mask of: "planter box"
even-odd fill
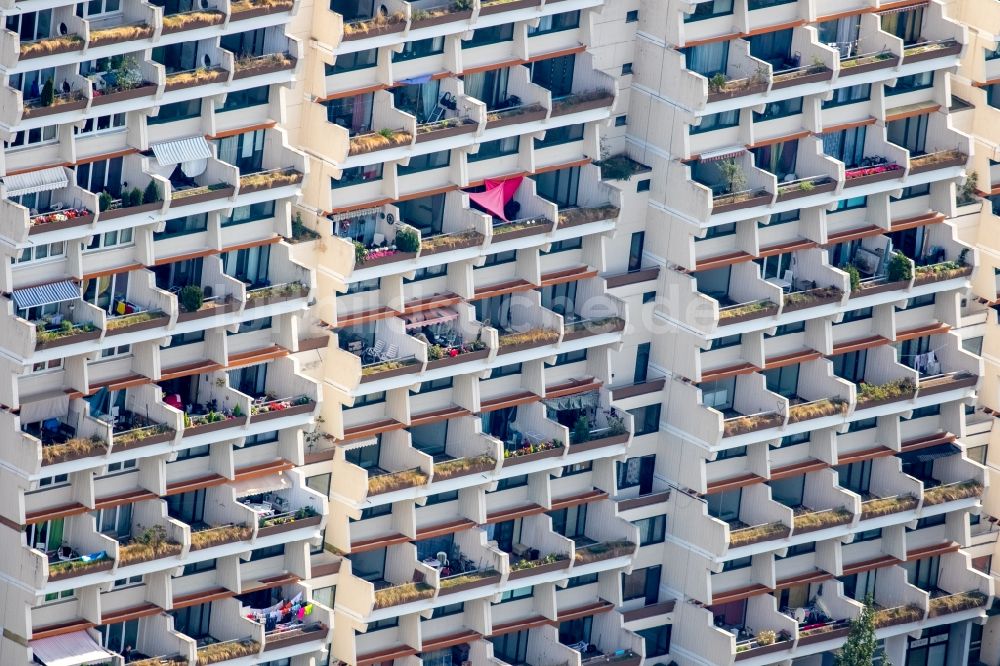
[[[541,4],[541,0],[513,0],[509,2],[504,2],[492,5],[485,5],[481,7],[480,16],[490,15],[510,11],[527,8],[537,7]]]
[[[207,75],[203,77],[187,81],[176,80],[172,82],[168,79],[165,84],[164,91],[167,92],[215,83],[224,82],[228,79],[228,71],[220,67],[214,67],[207,70]]]
[[[670,496],[670,490],[666,491],[654,492],[631,499],[618,500],[617,504],[619,511],[628,510],[656,504],[667,501]]]
[[[169,26],[164,23],[161,34],[165,35],[190,30],[194,30],[205,27],[220,24],[224,21],[224,16],[221,12],[214,15],[212,19],[201,20],[189,24],[185,26]],[[170,18],[166,16],[163,18]]]
[[[486,127],[488,129],[515,124],[532,122],[545,119],[547,111],[543,108],[535,110],[530,110],[524,113],[506,115],[494,120],[487,120]]]
[[[291,406],[282,410],[272,411],[260,414],[250,415],[249,423],[257,423],[289,416],[293,416],[310,413],[315,409],[315,403],[311,401],[305,404]]]
[[[275,649],[291,647],[297,645],[318,640],[324,640],[326,635],[327,629],[323,624],[318,624],[307,627],[299,628],[267,636],[266,635],[263,650],[265,652]]]
[[[908,64],[932,59],[960,54],[962,49],[962,45],[956,42],[939,48],[924,51],[917,53],[907,54],[904,48],[903,58],[904,64]]]
[[[453,357],[447,357],[432,361],[428,361],[426,369],[430,370],[442,367],[446,367],[466,362],[483,359],[488,357],[490,351],[489,348],[475,351],[463,353]]]
[[[593,335],[597,335],[614,332],[621,332],[624,328],[624,321],[620,319],[618,323],[613,330],[605,331],[593,331],[589,330],[585,327],[580,329],[568,330],[568,326],[564,331],[562,341],[564,342],[579,339]]]
[[[374,26],[366,31],[360,31],[350,34],[344,33],[342,39],[343,42],[363,40],[379,36],[403,31],[406,27],[406,21],[401,21],[394,23],[390,23],[380,26]]]
[[[928,273],[922,274],[916,271],[914,278],[914,285],[920,285],[935,282],[955,279],[971,275],[973,269],[972,265],[953,270],[947,277],[939,277],[940,274]]]
[[[656,279],[659,274],[659,267],[653,267],[607,277],[606,282],[607,288],[615,288],[629,285]]]
[[[230,185],[195,194],[172,199],[170,204],[172,208],[196,204],[218,199],[231,197],[235,191],[235,187]]]
[[[781,191],[781,185],[779,184],[777,199],[780,202],[801,198],[807,196],[834,191],[837,186],[837,182],[830,178],[829,181],[819,184],[815,184],[812,190],[796,189],[784,192]]]
[[[499,584],[501,577],[499,572],[498,574],[466,583],[457,585],[447,588],[440,588],[438,594],[439,597],[455,593],[486,586]]]
[[[790,529],[785,525],[782,530],[772,533],[766,533],[756,538],[744,541],[738,544],[732,544],[732,534],[731,532],[729,548],[739,548],[757,544],[762,542],[783,539],[787,538],[790,534]]]
[[[124,444],[120,444],[114,441],[114,437],[112,437],[112,452],[128,451],[144,447],[171,441],[177,433],[171,429],[165,432],[159,433],[143,439],[134,441]]]
[[[147,40],[153,37],[154,31],[151,26],[144,24],[141,26],[134,26],[142,28],[142,35],[137,37],[117,38],[110,36],[102,38],[99,36],[95,38],[92,31],[88,46],[88,49],[118,43],[124,43],[132,41]]]
[[[29,236],[35,234],[61,230],[88,225],[92,223],[94,219],[93,213],[88,215],[80,216],[62,221],[37,224],[33,224],[29,226],[28,233]]]
[[[525,463],[551,458],[561,457],[565,451],[565,447],[557,447],[559,448],[550,449],[520,456],[505,457],[503,461],[504,467],[514,466]]]
[[[835,639],[843,638],[848,635],[850,631],[850,627],[843,627],[838,629],[828,631],[799,637],[798,645],[801,646],[813,644]]]
[[[735,210],[739,210],[769,204],[774,196],[768,192],[764,192],[752,196],[744,200],[736,201],[728,203],[717,203],[713,201],[711,214],[718,214]]]
[[[915,391],[908,394],[905,394],[895,398],[887,398],[875,400],[871,400],[863,402],[858,399],[856,406],[856,410],[860,410],[888,404],[911,400],[915,397],[916,393]]]
[[[823,71],[815,72],[772,81],[771,90],[777,90],[803,84],[832,80],[833,71],[824,67]],[[782,76],[780,73],[775,76]]]
[[[235,417],[230,419],[199,425],[186,426],[183,431],[182,437],[186,437],[198,435],[206,433],[214,432],[232,427],[243,425],[246,421],[245,417]]]
[[[259,527],[257,534],[258,538],[287,532],[298,529],[319,525],[322,520],[322,516],[317,515],[277,525],[265,527]]]
[[[309,289],[306,287],[302,287],[289,294],[275,294],[264,297],[254,298],[248,298],[245,304],[245,308],[252,308],[293,300],[307,296]]]
[[[878,629],[922,621],[923,617],[914,618],[909,616],[904,616],[893,618],[891,620],[879,622],[876,615],[876,629]]]
[[[589,451],[609,446],[626,443],[629,437],[629,433],[621,433],[623,434],[605,437],[584,442],[571,444],[571,451],[575,453],[583,451]]]
[[[411,31],[422,28],[446,24],[454,22],[467,20],[471,19],[472,14],[472,10],[465,10],[448,13],[420,20],[411,20],[410,27]]]
[[[558,105],[552,109],[551,117],[556,117],[572,113],[576,113],[609,106],[613,103],[614,97],[611,93],[607,95],[593,99],[581,101],[574,104]]]
[[[836,293],[827,295],[820,296],[810,301],[794,303],[786,303],[783,309],[783,313],[787,313],[814,307],[825,304],[839,302],[844,294]]]
[[[81,569],[67,571],[59,573],[50,572],[48,578],[49,582],[73,578],[93,573],[111,570],[115,561],[109,558],[91,566]]]
[[[828,523],[810,526],[800,527],[795,527],[794,532],[796,536],[809,533],[840,526],[846,525],[851,523],[853,519],[853,515],[849,515],[831,521]]]
[[[554,224],[548,220],[547,222],[541,223],[521,229],[505,233],[498,234],[494,233],[491,243],[494,243],[517,239],[551,232]]]
[[[416,143],[420,143],[428,141],[436,140],[472,133],[478,129],[478,124],[473,122],[464,122],[458,126],[445,127],[422,133],[418,130],[416,134]]]
[[[421,371],[421,363],[417,362],[406,366],[362,376],[359,383],[365,383],[408,374],[415,374]]]
[[[67,462],[74,461],[97,456],[104,456],[107,452],[107,447],[103,446],[94,450],[86,452],[74,452],[70,451],[48,462],[42,461],[42,467]]]
[[[45,107],[29,107],[27,106],[23,107],[22,120],[32,118],[40,117],[79,110],[86,108],[88,101],[85,97],[81,99]]]
[[[471,237],[460,242],[449,246],[439,246],[432,248],[421,247],[420,254],[421,257],[430,256],[444,252],[480,246],[484,241],[484,236],[479,235],[476,237]]]
[[[153,203],[140,205],[132,207],[126,207],[101,211],[99,215],[102,221],[117,219],[131,215],[155,211],[159,210],[163,205],[162,201]]]
[[[568,568],[570,564],[569,558],[546,564],[542,564],[524,569],[510,571],[508,580],[517,580],[544,573],[561,570]]]
[[[978,380],[978,376],[970,374],[966,376],[957,377],[948,381],[943,381],[925,386],[919,385],[919,395],[922,396],[932,395],[948,391],[975,386]]]
[[[151,557],[146,557],[134,559],[125,564],[120,558],[118,567],[131,566],[151,561],[169,558],[170,557],[176,557],[181,554],[182,548],[180,544],[176,544],[171,548],[171,552],[164,553],[159,555],[155,555]]]
[[[739,315],[722,318],[721,314],[717,325],[720,327],[732,324],[739,323],[777,314],[778,308],[778,304],[771,304],[763,309]]]
[[[774,642],[773,644],[750,649],[735,654],[735,660],[738,661],[754,658],[764,655],[791,649],[794,643],[793,640]]]
[[[894,291],[904,289],[909,286],[910,280],[902,280],[900,281],[888,282],[870,287],[857,290],[851,292],[850,297],[855,298],[890,291]]]
[[[88,332],[82,332],[65,336],[54,340],[46,341],[36,341],[35,350],[49,349],[87,341],[99,339],[102,332],[100,329],[96,329]]]
[[[235,80],[274,73],[274,72],[290,70],[294,68],[296,63],[296,59],[292,58],[290,62],[276,62],[261,66],[253,67],[237,68],[234,72],[233,79]]]
[[[238,309],[238,303],[233,299],[228,297],[223,303],[214,307],[202,309],[195,312],[188,312],[181,310],[178,314],[177,321],[178,323],[207,318],[212,316],[224,314],[234,311]]]
[[[965,166],[968,157],[961,155],[956,156],[935,162],[913,164],[913,158],[911,158],[910,171],[911,175],[944,168],[959,166]]]
[[[718,101],[732,99],[738,97],[762,93],[766,91],[768,87],[767,82],[763,82],[745,86],[747,87],[730,90],[714,91],[709,90],[707,100],[710,103]]]
[[[416,252],[397,252],[397,253],[373,259],[366,259],[362,265],[355,268],[365,268],[379,266],[405,260],[410,260],[416,258],[417,254]]]
[[[438,479],[437,475],[438,473],[436,469],[433,481],[443,481],[470,475],[492,471],[495,467],[495,462],[493,463],[481,463],[471,466],[467,469],[451,473]]]
[[[112,329],[108,329],[105,334],[105,337],[111,337],[115,335],[153,329],[165,325],[169,322],[169,316],[165,314],[158,317],[120,328]]]
[[[879,173],[851,178],[845,177],[844,189],[872,183],[901,178],[905,174],[904,169],[898,168],[899,169],[890,170]]]
[[[129,89],[107,94],[102,94],[94,97],[92,103],[92,107],[138,98],[155,94],[158,85],[147,83],[135,88]]]
[[[241,183],[240,190],[240,194],[245,194],[272,189],[301,183],[303,179],[303,174],[296,171],[293,175],[293,180],[290,182],[284,182],[257,186],[251,185],[246,186]]]
[[[497,351],[497,356],[535,348],[542,346],[556,344],[558,343],[558,338],[549,341],[531,342],[509,345],[501,345]]]
[[[38,51],[25,55],[19,53],[19,61],[26,61],[37,58],[79,51],[83,49],[84,43],[81,37],[80,41],[72,42],[68,42],[56,47],[51,50],[44,50]]]
[[[839,74],[840,78],[882,69],[894,67],[899,63],[899,56],[894,55],[889,58],[845,68],[842,64]]]
[[[250,19],[266,15],[291,11],[295,3],[289,3],[288,7],[259,7],[253,8],[243,11],[232,11],[230,18],[230,22]]]

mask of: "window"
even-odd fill
[[[983,336],[979,336],[977,337],[967,338],[962,341],[962,348],[978,356],[982,356]]]
[[[626,115],[615,116],[615,127],[621,127],[626,126],[628,122]]]
[[[493,379],[505,376],[517,374],[521,373],[521,363],[515,363],[517,364],[512,364],[495,367],[491,372],[490,379]]]
[[[658,600],[661,571],[661,564],[636,570],[629,574],[623,574],[622,581],[623,600],[627,601],[639,598],[644,599],[645,605],[655,604]]]
[[[694,11],[690,14],[685,15],[684,22],[693,22],[728,15],[733,13],[733,0],[709,0],[695,5]]]
[[[826,154],[845,163],[846,167],[850,168],[858,166],[864,156],[864,151],[867,127],[862,125],[858,127],[822,134],[823,149]]]
[[[424,39],[408,41],[404,43],[403,48],[399,53],[393,52],[391,57],[393,62],[397,62],[420,58],[443,53],[445,40],[444,36],[437,36]]]
[[[708,228],[703,237],[696,237],[695,242],[733,235],[736,233],[737,228],[735,223],[729,223]]]
[[[411,157],[408,165],[404,166],[401,164],[397,165],[397,175],[402,176],[438,168],[449,166],[451,150],[444,150]]]
[[[597,572],[589,574],[572,577],[567,580],[567,588],[577,587],[597,583],[599,578]]]
[[[107,160],[103,160],[79,165],[76,172],[77,185],[82,188],[97,193],[106,190],[114,197],[119,197],[121,192],[123,158],[119,157]]]
[[[18,257],[11,257],[11,263],[15,265],[40,261],[48,259],[54,259],[61,258],[64,254],[64,242],[56,242],[56,243],[36,245],[26,247]]]
[[[548,251],[545,251],[541,254],[550,254],[578,249],[582,249],[583,245],[583,237],[576,237],[552,243]]]
[[[354,185],[361,183],[381,180],[383,176],[383,164],[379,163],[374,165],[348,168],[343,170],[339,179],[335,178],[331,178],[331,189],[337,189]]]
[[[866,308],[861,308],[847,311],[843,313],[842,322],[845,323],[871,318],[873,315],[873,307],[868,307]]]
[[[645,192],[650,191],[651,185],[651,179],[645,179],[637,182],[636,191],[639,192]]]
[[[367,520],[391,514],[393,505],[390,503],[379,505],[363,509],[359,520]]]
[[[856,197],[838,200],[836,209],[832,213],[863,208],[867,207],[867,199],[866,195],[861,197]]]
[[[898,78],[895,86],[885,86],[885,96],[896,95],[932,87],[934,83],[934,71],[929,71]]]
[[[639,495],[647,494],[652,491],[655,469],[655,454],[630,458],[623,462],[616,463],[616,473],[617,477],[616,484],[619,491],[631,488],[637,488]]]
[[[330,65],[325,65],[325,75],[329,76],[374,67],[377,65],[378,48],[337,55],[334,64]]]
[[[822,103],[822,108],[832,108],[840,106],[869,100],[871,92],[871,84],[861,84],[835,89],[830,99]]]
[[[464,612],[464,602],[458,602],[437,607],[433,609],[431,619],[436,619],[442,617],[459,614]]]
[[[587,357],[587,348],[576,350],[577,351],[563,353],[556,356],[554,365],[557,366],[575,362],[585,361]]]
[[[270,200],[254,204],[237,207],[232,210],[232,214],[221,219],[221,227],[227,227],[270,218],[274,216],[275,204],[274,200]]]
[[[88,1],[76,3],[75,12],[78,17],[85,18],[90,18],[104,14],[108,14],[117,12],[121,10],[120,0],[88,0]]]
[[[727,68],[729,45],[729,41],[721,41],[680,49],[681,53],[685,56],[686,68],[710,79],[716,74],[721,73],[725,74]]]
[[[700,124],[689,126],[689,133],[694,135],[721,129],[738,126],[739,124],[739,109],[702,116]]]
[[[546,130],[544,138],[538,139],[534,139],[534,147],[537,149],[582,140],[584,135],[585,124],[581,123],[580,124],[568,125]],[[480,152],[484,149],[481,145]]]
[[[488,255],[481,268],[485,268],[512,262],[516,261],[516,250],[512,250],[508,251],[500,252]]]
[[[91,238],[90,244],[84,250],[85,253],[107,249],[129,246],[133,244],[133,228],[126,228],[119,231],[111,231],[101,234],[97,234]]]
[[[899,197],[892,200],[904,200],[920,196],[924,196],[930,193],[930,183],[924,183],[926,184],[908,187],[903,189]]]
[[[166,220],[163,232],[153,233],[154,241],[160,240],[188,234],[207,231],[207,213]]]
[[[640,546],[644,546],[663,542],[665,538],[666,515],[658,515],[632,522],[639,529],[640,541]]]
[[[631,236],[629,257],[628,266],[628,271],[634,271],[641,268],[645,236],[645,231],[641,232],[634,232]]]
[[[731,334],[733,335],[724,336],[713,339],[711,342],[710,350],[714,350],[737,346],[742,344],[742,334]]]
[[[404,283],[410,283],[443,276],[447,274],[448,264],[439,264],[441,265],[431,266],[415,270],[412,278],[404,278]]]
[[[648,375],[648,368],[650,356],[651,343],[645,342],[637,345],[635,362],[633,376],[633,382],[637,384],[645,382]]]
[[[329,473],[306,477],[306,486],[320,493],[325,496],[328,496],[331,484],[332,475]]]
[[[497,492],[514,488],[526,486],[528,483],[528,475],[519,475],[500,479],[498,482],[497,487],[495,492]]]
[[[421,391],[425,394],[434,391],[449,389],[453,387],[453,377],[444,377],[442,378],[426,381],[422,384]]]
[[[529,37],[547,34],[561,31],[574,29],[579,27],[580,12],[578,10],[540,17],[538,26],[533,28],[529,26],[528,31]]]
[[[754,122],[765,122],[771,120],[782,118],[801,113],[802,111],[803,97],[798,97],[785,100],[768,103],[761,113],[754,112]]]
[[[118,113],[90,118],[85,121],[83,127],[74,127],[74,133],[78,135],[85,135],[96,134],[124,129],[126,125],[126,113]]]
[[[501,594],[500,603],[502,603],[532,597],[533,593],[533,586],[529,586],[505,591]]]
[[[627,411],[635,418],[635,436],[643,435],[658,432],[659,426],[661,407],[660,402],[652,405],[637,408]]]
[[[155,116],[147,116],[146,121],[148,125],[157,125],[187,119],[199,117],[201,114],[201,98],[195,98],[195,99],[158,106],[160,112]],[[223,110],[227,110],[224,106]]]
[[[592,471],[592,461],[584,461],[586,462],[577,463],[572,465],[563,466],[563,477],[584,473]]]
[[[461,46],[463,49],[507,41],[513,40],[514,23],[505,23],[494,26],[481,28],[474,30],[471,38],[462,42]]]
[[[633,72],[633,63],[630,62],[622,64],[621,73],[622,76],[631,75]]]
[[[568,208],[576,205],[578,192],[580,167],[572,167],[567,169],[562,169],[532,176],[536,183],[537,194],[555,203],[559,206]]]
[[[637,634],[643,638],[645,646],[645,654],[647,659],[662,656],[669,653],[671,637],[672,625],[667,624],[656,627],[653,627],[636,631]]]
[[[639,21],[639,10],[632,10],[627,12],[626,13],[625,23],[631,23]]]
[[[547,512],[552,520],[552,530],[556,533],[571,539],[585,535],[587,508],[586,503],[574,506]]]
[[[529,632],[528,630],[522,630],[487,639],[493,644],[495,657],[505,662],[513,664],[518,664],[525,663],[527,659],[527,655]]]
[[[58,138],[58,125],[50,125],[44,127],[21,131],[14,134],[12,139],[4,144],[6,148],[10,149],[21,148],[55,142]]]
[[[469,153],[467,156],[469,162],[476,162],[503,156],[517,154],[519,150],[519,135],[486,142],[479,144],[479,150],[475,153]]]
[[[425,506],[429,506],[433,505],[457,500],[459,496],[457,490],[444,492],[427,496]],[[386,506],[391,506],[391,504]]]

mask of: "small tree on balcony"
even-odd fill
[[[41,91],[41,104],[46,107],[51,106],[54,102],[55,95],[54,92],[54,85],[52,79],[48,78],[45,82]]]
[[[747,179],[742,167],[735,159],[730,159],[718,162],[718,168],[727,188],[727,193],[734,193],[742,191],[747,188]]]
[[[875,634],[875,617],[876,611],[871,596],[867,596],[861,614],[851,622],[850,632],[843,647],[835,655],[835,666],[870,666],[878,660],[884,666],[891,666],[883,648],[879,646]]]
[[[890,260],[888,268],[888,281],[893,282],[907,280],[911,279],[913,275],[913,265],[903,253],[899,252],[894,252]]]
[[[151,179],[146,186],[142,196],[142,202],[145,204],[157,203],[160,199],[160,194],[155,181]]]

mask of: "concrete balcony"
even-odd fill
[[[196,659],[197,663],[216,663],[233,661],[248,657],[264,659],[263,652],[265,644],[265,626],[245,617],[241,603],[235,597],[211,601],[210,618],[208,635],[197,640]]]
[[[734,383],[731,405],[718,410],[705,400],[702,388],[692,384],[670,385],[669,390],[673,398],[672,405],[668,403],[667,416],[699,441],[710,447],[722,444],[735,446],[747,441],[767,438],[766,434],[762,436],[752,434],[787,425],[790,405],[788,398],[767,390],[765,376],[757,373],[737,376]]]
[[[755,664],[779,660],[770,658],[772,654],[790,650],[799,639],[798,626],[795,620],[778,611],[776,598],[769,594],[751,596],[744,603],[745,607],[744,620],[741,625],[715,626],[712,610],[689,603],[676,603],[674,611],[674,623],[678,630],[677,648],[680,653],[715,664],[723,665],[746,661]]]
[[[411,543],[390,545],[386,550],[384,567],[379,572],[354,572],[348,564],[352,560],[344,560],[341,565],[338,587],[345,593],[337,598],[335,608],[363,622],[376,621],[381,618],[402,615],[428,606],[438,592],[440,570],[417,559],[415,544]]]
[[[97,195],[77,186],[74,173],[65,167],[57,167],[23,175],[24,179],[31,179],[47,183],[53,207],[45,212],[27,208],[11,200],[11,196],[18,196],[18,184],[6,182],[0,189],[3,196],[0,200],[0,234],[11,243],[28,243],[31,236],[73,228],[89,229],[93,227],[99,204]],[[20,181],[16,176],[10,180]]]
[[[237,488],[234,492],[235,501],[257,513],[256,548],[288,540],[303,540],[324,529],[328,510],[326,497],[306,486],[304,477],[296,470],[290,470],[279,477],[266,480],[263,484],[257,483],[257,488]]]
[[[91,347],[91,343],[101,337],[105,328],[106,312],[82,300],[67,300],[59,303],[57,311],[32,321],[23,318],[20,313],[29,314],[26,310],[16,308],[14,300],[0,298],[0,308],[9,315],[4,318],[3,333],[8,342],[4,345],[8,351],[24,359],[65,357],[78,353],[82,346]]]
[[[587,666],[601,664],[615,664],[619,666],[639,666],[644,663],[645,641],[640,635],[624,628],[624,618],[620,612],[613,610],[609,612],[594,615],[589,636],[570,636],[563,639],[577,657],[567,662],[574,666]]]
[[[343,482],[339,482],[333,491],[351,505],[360,506],[378,495],[392,493],[391,498],[404,489],[411,495],[415,487],[427,485],[433,472],[434,462],[432,457],[419,451],[411,446],[409,433],[402,431],[392,431],[381,434],[377,441],[367,440],[351,446],[338,447],[334,450],[333,465]],[[370,456],[373,460],[367,468],[348,461],[349,450],[375,445],[379,448]],[[393,500],[379,497],[375,502],[379,504]]]

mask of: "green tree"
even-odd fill
[[[865,598],[864,607],[859,617],[852,620],[849,634],[844,645],[835,655],[835,666],[871,666],[876,660],[880,659],[883,666],[892,666],[884,651],[878,644],[875,634],[876,629],[875,620],[876,611],[871,596]]]

